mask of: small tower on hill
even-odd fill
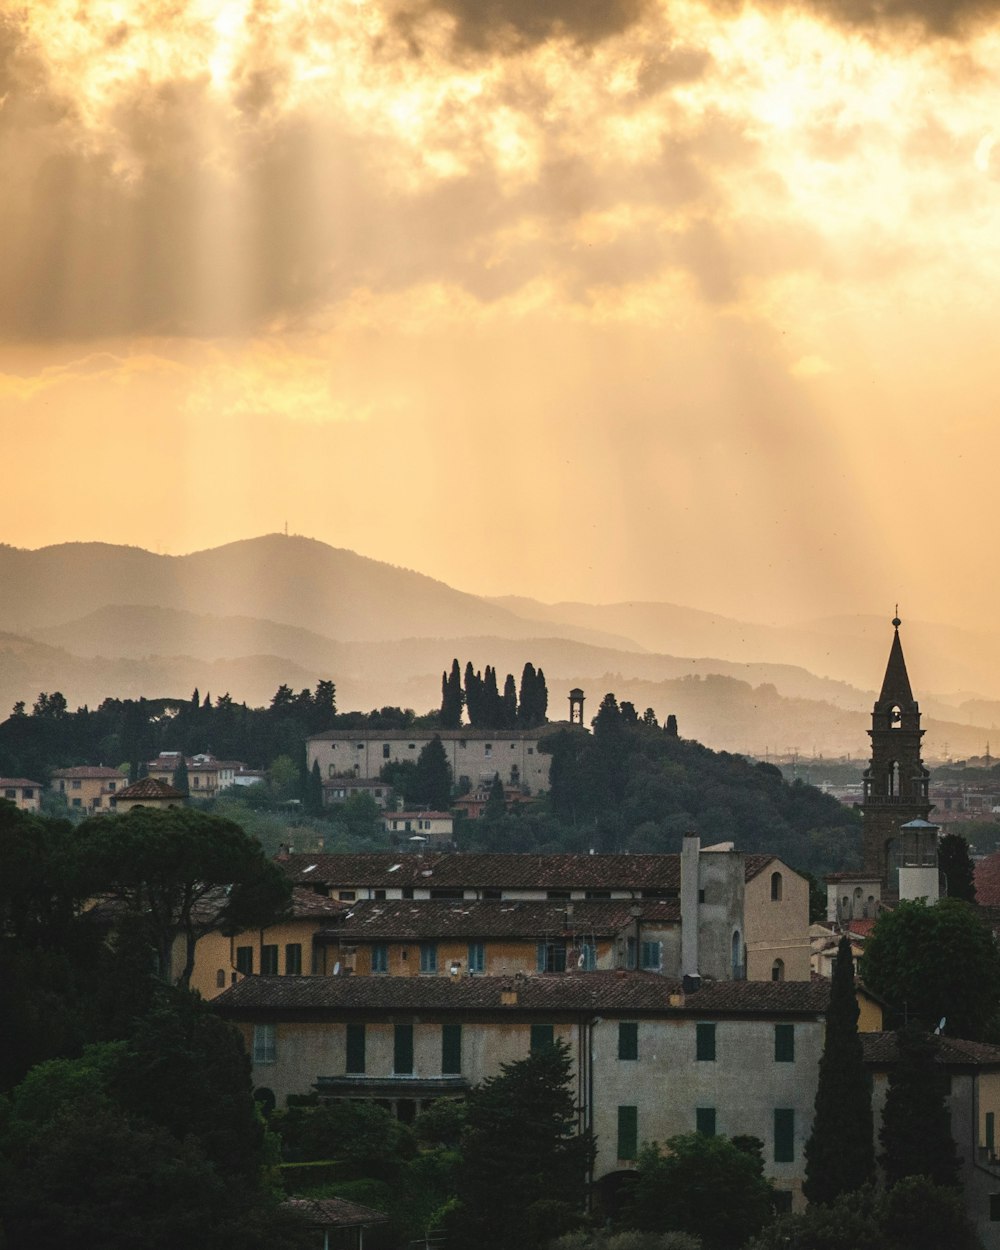
[[[920,710],[911,690],[899,634],[900,618],[893,618],[894,635],[881,691],[872,711],[872,728],[868,731],[872,744],[871,761],[864,775],[863,820],[863,857],[866,872],[878,876],[889,895],[898,893],[898,870],[910,848],[902,846],[908,835],[900,834],[901,826],[910,826],[909,835],[913,834],[913,822],[922,822],[917,828],[925,827],[932,807],[928,796],[929,774],[921,759]],[[921,846],[921,858],[930,853]],[[936,865],[936,841],[933,852]]]

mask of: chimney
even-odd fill
[[[684,978],[697,978],[699,974],[699,881],[700,837],[694,833],[684,834],[681,855],[681,886],[680,890],[681,912],[681,971]]]

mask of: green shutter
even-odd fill
[[[716,1132],[716,1109],[713,1107],[698,1107],[696,1110],[696,1132],[708,1136],[715,1136]]]
[[[620,1022],[619,1026],[618,1047],[618,1059],[623,1060],[638,1060],[638,1024],[634,1022]]]
[[[794,1109],[774,1109],[774,1162],[785,1163],[794,1161]]]
[[[530,1051],[533,1053],[543,1048],[554,1044],[554,1026],[550,1024],[532,1024],[530,1034]]]
[[[395,1074],[413,1074],[413,1026],[397,1024],[394,1028],[394,1049],[393,1070]]]
[[[985,1118],[985,1143],[991,1157],[995,1154],[995,1113],[991,1112],[987,1112]]]
[[[345,1071],[349,1074],[365,1074],[365,1024],[348,1023],[346,1027],[346,1058]]]
[[[638,1141],[637,1107],[621,1105],[618,1109],[617,1142],[617,1159],[622,1160],[633,1160],[637,1157]]]
[[[776,1024],[774,1030],[774,1058],[776,1062],[794,1062],[795,1057],[794,1040],[794,1024]]]
[[[460,1075],[462,1070],[461,1043],[461,1024],[447,1024],[442,1026],[442,1075]]]
[[[696,1058],[700,1061],[714,1061],[716,1057],[716,1024],[712,1023],[697,1023],[696,1028]]]
[[[296,943],[285,945],[285,971],[286,975],[301,975],[302,969],[302,949],[301,944]]]

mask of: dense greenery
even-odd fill
[[[1000,997],[1000,956],[990,931],[972,905],[957,899],[944,898],[931,907],[921,900],[900,902],[894,909],[882,912],[866,945],[860,970],[866,983],[895,1009],[889,1025],[909,1019],[932,1029],[944,1020],[943,1031],[952,1036],[982,1040],[992,1030]]]
[[[830,1001],[827,1009],[825,1043],[820,1062],[812,1132],[805,1146],[806,1163],[803,1190],[810,1203],[827,1205],[844,1195],[858,1190],[874,1178],[873,1119],[869,1078],[863,1063],[862,1046],[857,1027],[859,1013],[855,989],[853,963],[849,939],[841,938],[833,973]]]
[[[977,900],[974,879],[974,867],[969,850],[969,843],[961,834],[949,833],[938,839],[938,867],[944,883],[943,889],[948,897],[973,903]]]
[[[630,1188],[623,1221],[627,1226],[650,1232],[684,1232],[698,1237],[706,1250],[737,1250],[769,1221],[773,1213],[773,1189],[764,1176],[760,1141],[748,1137],[737,1140],[696,1133],[671,1137],[663,1151],[655,1143],[641,1147],[635,1182]]]
[[[891,1186],[910,1176],[924,1176],[938,1186],[955,1187],[959,1185],[959,1160],[951,1128],[951,1115],[946,1100],[949,1090],[947,1077],[935,1061],[938,1040],[913,1025],[897,1032],[898,1061],[890,1073],[880,1135],[883,1152],[880,1159],[886,1184]]]

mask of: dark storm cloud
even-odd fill
[[[423,5],[403,7],[396,17],[402,29],[412,34],[415,24],[424,13],[437,11],[449,14],[455,21],[455,43],[459,49],[477,52],[513,51],[536,46],[552,38],[567,37],[582,45],[594,44],[627,29],[641,17],[649,0],[427,0]]]
[[[892,30],[908,25],[917,25],[930,34],[938,36],[960,37],[979,24],[995,18],[1000,11],[1000,0],[813,0],[801,6],[841,26],[876,30],[882,28]]]

